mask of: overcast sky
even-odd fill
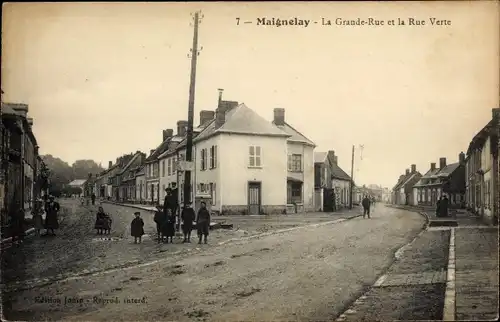
[[[71,163],[78,159],[93,159],[105,166],[120,155],[138,150],[146,152],[160,144],[163,129],[176,127],[177,120],[187,119],[190,61],[187,57],[192,41],[191,11],[202,8],[204,16],[199,33],[202,49],[198,62],[195,109],[196,125],[200,109],[215,109],[218,95],[217,88],[225,88],[224,99],[241,101],[270,121],[275,107],[286,108],[286,121],[316,143],[316,151],[335,150],[342,168],[350,174],[351,145],[364,145],[362,160],[356,150],[355,178],[356,183],[376,183],[392,187],[401,173],[413,163],[424,174],[431,164],[446,156],[448,163],[456,162],[461,151],[465,151],[473,135],[490,120],[492,108],[498,107],[499,69],[498,6],[494,3],[351,3],[249,3],[161,4],[153,3],[93,4],[89,3],[3,4],[2,87],[5,101],[29,103],[29,113],[34,119],[34,130],[43,154],[51,154]],[[427,26],[321,26],[321,17],[351,19],[372,17],[383,20],[416,18],[426,20]],[[262,17],[311,19],[320,22],[307,27],[289,26],[256,26],[256,19]],[[451,20],[452,26],[429,26],[432,17]],[[236,17],[254,22],[237,26]]]

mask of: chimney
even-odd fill
[[[167,130],[163,130],[163,141],[167,140],[168,138],[173,136],[173,129],[165,129]]]
[[[29,117],[27,119],[28,124],[31,126],[33,126],[33,118]]]
[[[441,158],[439,159],[440,169],[444,169],[442,168],[446,167],[446,158]]]
[[[17,103],[13,103],[10,105],[15,112],[19,115],[23,117],[27,118],[27,114],[29,109],[27,104]]]
[[[205,124],[214,119],[215,115],[215,112],[213,111],[207,110],[204,110],[200,111],[200,125],[201,125]]]
[[[181,120],[177,122],[177,135],[182,137],[186,135],[187,128],[188,122],[184,120]]]
[[[500,113],[500,108],[493,108],[492,111],[492,119],[496,121],[500,120],[499,119]]]
[[[413,164],[411,166],[411,173],[416,173],[416,166],[417,165]]]
[[[459,163],[461,164],[465,164],[465,156],[464,152],[461,152],[459,155]]]
[[[108,169],[112,167],[112,161],[109,161],[108,165]]]
[[[399,180],[401,182],[405,176],[404,175],[400,175]]]
[[[225,110],[220,108],[217,108],[215,112],[215,128],[217,129],[219,128],[224,124],[225,120]]]
[[[436,169],[436,163],[431,163],[430,166],[430,170],[432,171]]]
[[[218,89],[219,95],[218,100],[218,104],[219,106],[222,100],[222,96],[224,89],[220,89],[220,88]]]
[[[275,125],[282,126],[285,124],[285,109],[281,108],[275,108],[274,111],[274,121]]]
[[[405,174],[406,176],[410,174],[410,170],[408,169],[407,168]]]
[[[334,164],[336,164],[337,166],[338,162],[338,157],[336,156],[334,156]]]

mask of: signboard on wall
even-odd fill
[[[177,171],[194,171],[194,162],[182,161],[178,161],[177,164]]]

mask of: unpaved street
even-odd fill
[[[422,228],[424,219],[418,214],[378,205],[372,219],[357,218],[333,224],[318,224],[252,239],[243,236],[240,240],[220,245],[201,245],[202,252],[196,251],[196,244],[188,245],[194,250],[187,254],[167,255],[157,260],[126,268],[98,273],[92,276],[77,277],[54,283],[48,286],[11,293],[12,309],[9,319],[123,320],[191,320],[200,318],[210,320],[321,320],[335,318],[356,297],[374,283],[377,278],[392,261],[394,252],[413,238]],[[79,303],[64,303],[71,297]],[[101,300],[114,300],[105,305]],[[128,245],[138,248],[142,245]]]

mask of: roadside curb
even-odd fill
[[[455,229],[451,229],[450,233],[449,248],[448,258],[447,273],[446,286],[444,302],[443,315],[443,321],[455,321],[456,311],[455,304],[456,306],[455,272]]]
[[[110,201],[102,201],[99,203],[104,204],[110,204],[115,205],[132,208],[139,209],[145,211],[154,212],[154,210],[150,209],[145,209],[144,207],[137,205],[127,204],[123,204]]]
[[[140,268],[154,265],[165,262],[172,261],[173,256],[179,256],[202,252],[204,247],[196,247],[181,250],[170,253],[166,253],[168,257],[158,259],[147,262],[136,260],[121,264],[115,265],[111,267],[103,269],[89,269],[76,273],[61,274],[52,278],[46,278],[38,280],[19,281],[10,285],[2,285],[2,289],[7,290],[5,292],[20,291],[42,287],[56,283],[60,283],[75,280],[82,279],[91,276],[103,275],[125,270]],[[362,216],[361,214],[350,216],[351,217],[342,218],[332,221],[278,230],[240,238],[234,238],[211,245],[215,246],[208,250],[214,250],[218,247],[227,244],[264,237],[301,229],[313,228],[322,226],[331,225],[347,221]]]

